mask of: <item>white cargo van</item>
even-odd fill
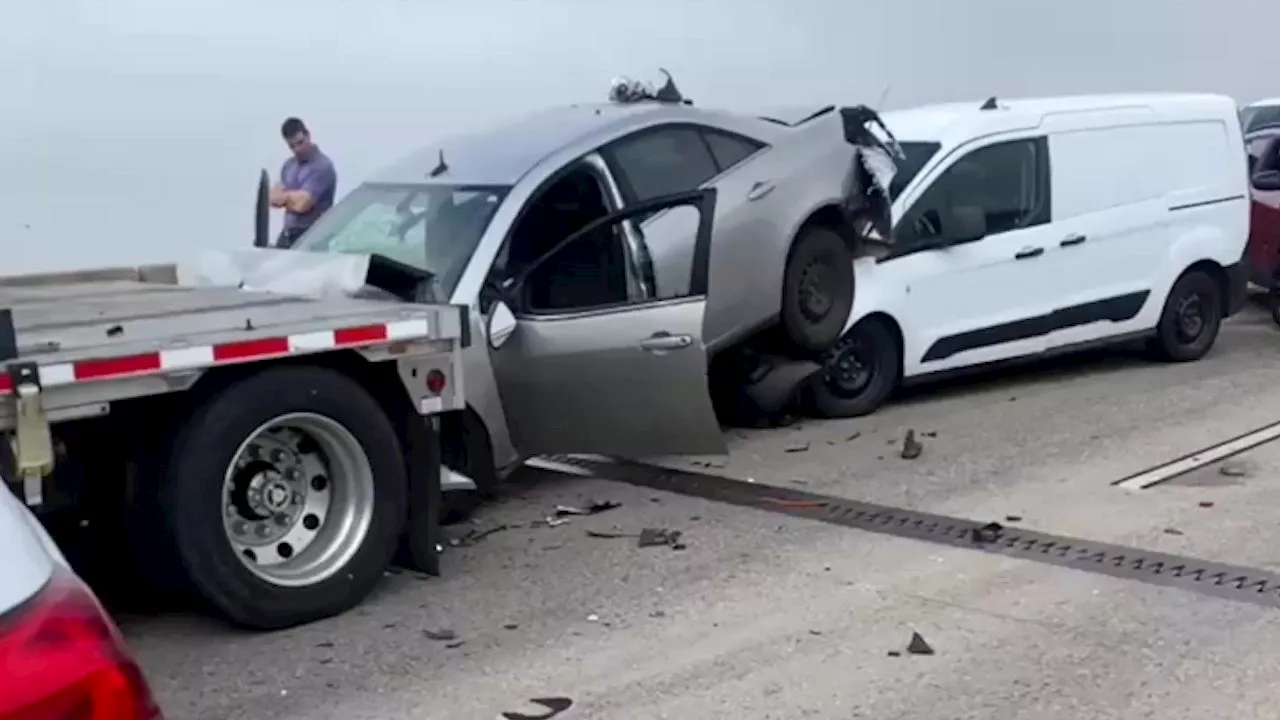
[[[871,413],[900,384],[990,364],[1133,339],[1145,339],[1156,354],[1170,361],[1199,360],[1214,344],[1221,321],[1241,307],[1245,289],[1243,255],[1249,227],[1247,161],[1235,102],[1228,97],[1202,94],[1146,94],[975,102],[888,112],[883,117],[907,153],[893,186],[894,243],[885,254],[857,260],[855,303],[843,342],[829,354],[811,389],[817,411],[834,417]]]

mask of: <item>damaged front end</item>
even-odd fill
[[[897,163],[906,158],[897,140],[876,111],[864,104],[839,108],[845,141],[853,146],[855,151],[843,184],[841,210],[849,226],[863,242],[884,245],[892,244],[892,201],[890,187],[897,170]]]

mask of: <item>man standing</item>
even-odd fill
[[[337,179],[336,171],[332,162],[312,141],[309,131],[301,120],[291,116],[282,123],[281,133],[293,155],[282,166],[280,181],[270,192],[271,206],[285,209],[284,225],[275,246],[288,249],[334,203]]]

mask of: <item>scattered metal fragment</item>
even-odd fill
[[[244,331],[252,331],[256,329],[250,318],[245,318]]]
[[[116,337],[124,334],[124,329],[122,326],[117,324],[110,327],[106,329],[106,335],[109,337]]]
[[[458,636],[454,630],[446,628],[442,628],[437,630],[423,630],[424,636],[431,640],[444,642],[456,640]]]
[[[662,618],[666,616],[665,611],[661,610],[655,610],[648,615],[653,618]]]
[[[657,528],[645,528],[641,530],[638,539],[638,547],[650,547],[665,546],[674,547],[680,544],[679,539],[682,533],[679,531]]]
[[[785,453],[796,453],[809,451],[810,444],[806,442],[804,443],[798,443],[789,445],[783,449]]]
[[[1210,508],[1214,507],[1214,501],[1201,501],[1197,504],[1202,508]]]
[[[464,640],[457,640],[459,641],[449,642],[444,646],[448,649],[455,649],[465,645],[466,641]]]
[[[975,543],[992,543],[999,539],[999,535],[1005,529],[998,523],[992,522],[978,528],[971,529],[971,540]]]
[[[518,629],[519,626],[518,623],[507,623],[502,626],[504,630],[513,630]]]
[[[921,433],[924,437],[935,438],[937,437],[937,431],[925,431]]]
[[[917,459],[922,453],[924,445],[917,440],[913,429],[908,429],[903,440],[900,457],[904,459]]]
[[[1014,515],[1005,515],[1005,522],[1020,522],[1023,520],[1022,516]]]
[[[809,634],[814,636],[818,636],[822,635],[822,632],[818,630],[813,629],[809,629]]]
[[[564,697],[552,697],[550,698],[536,698],[529,701],[531,704],[538,705],[546,709],[547,713],[532,715],[516,712],[508,711],[502,713],[502,717],[506,720],[547,720],[568,710],[574,704],[571,699]]]
[[[845,438],[845,442],[850,442],[857,439],[861,437],[862,433],[860,432],[854,432]]]
[[[901,657],[902,653],[899,651],[892,650],[887,652],[888,657]]]
[[[326,641],[315,644],[315,648],[330,649],[334,647],[334,643]]]
[[[934,655],[935,651],[918,632],[913,632],[912,637],[907,647],[907,652],[914,655]]]
[[[585,508],[579,508],[571,506],[557,505],[555,509],[555,517],[561,517],[576,515],[583,516],[596,514],[621,507],[621,503],[609,501],[603,502],[595,502]]]
[[[1163,530],[1164,534],[1179,536],[1184,535],[1184,532],[1176,528],[1170,527]]]

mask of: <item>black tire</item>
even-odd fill
[[[870,318],[860,322],[842,339],[824,355],[822,372],[815,376],[809,388],[812,406],[818,415],[831,418],[846,418],[866,415],[875,411],[887,401],[898,385],[901,373],[902,349],[897,337],[885,321],[877,318]]]
[[[838,233],[826,227],[810,227],[802,231],[792,245],[784,272],[780,315],[783,332],[793,346],[804,353],[823,353],[840,339],[853,304],[854,290],[853,252]]]
[[[1223,318],[1223,289],[1213,277],[1201,271],[1190,271],[1182,275],[1174,284],[1165,302],[1156,331],[1156,336],[1150,341],[1150,348],[1158,359],[1170,362],[1188,362],[1198,360],[1209,352],[1217,338]]]
[[[144,463],[139,472],[139,489],[146,495],[156,495],[173,552],[192,591],[216,612],[235,624],[258,630],[279,629],[339,614],[359,603],[379,581],[397,548],[407,515],[407,469],[394,426],[379,403],[357,383],[337,371],[315,367],[281,366],[267,369],[228,386],[194,408],[180,424],[156,463]],[[265,580],[249,570],[235,552],[223,527],[223,474],[244,441],[261,425],[288,413],[309,413],[338,422],[357,440],[369,463],[373,477],[372,512],[366,535],[348,561],[329,576],[310,585],[285,587]]]
[[[442,425],[443,444],[443,465],[464,473],[475,482],[477,487],[476,491],[455,491],[443,493],[440,519],[442,525],[456,524],[468,520],[483,502],[494,497],[497,484],[497,474],[494,466],[492,446],[487,429],[477,415],[469,411],[449,416]]]

